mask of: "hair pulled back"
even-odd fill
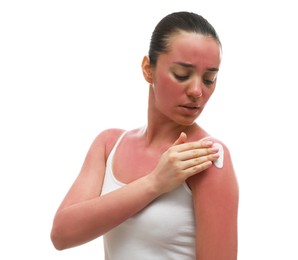
[[[221,47],[221,43],[217,34],[214,28],[205,18],[200,15],[190,12],[182,11],[172,13],[164,17],[156,26],[152,34],[150,43],[149,54],[150,62],[151,66],[155,66],[157,61],[158,56],[162,53],[167,52],[169,47],[169,39],[173,34],[178,33],[182,31],[187,32],[192,32],[200,34],[205,36],[209,36],[215,39]]]

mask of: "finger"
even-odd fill
[[[174,143],[173,146],[181,144],[184,144],[186,141],[187,137],[186,133],[182,132],[181,132],[178,138]]]
[[[207,169],[211,166],[212,166],[212,161],[208,160],[209,161],[206,161],[202,163],[189,168],[184,171],[184,174],[189,177],[199,173]]]
[[[184,161],[192,159],[197,158],[208,155],[210,154],[210,155],[218,153],[219,150],[218,147],[211,147],[209,148],[204,148],[189,150],[183,151],[178,153],[180,161]]]
[[[210,162],[216,161],[219,157],[219,153],[214,153],[216,154],[209,154],[204,156],[198,157],[181,162],[181,168],[185,170],[187,170],[191,168],[195,167],[204,163],[208,161],[212,161]]]
[[[204,148],[211,148],[213,144],[213,141],[209,140],[199,140],[201,141],[197,141],[184,143],[181,144],[176,147],[177,150],[175,151],[179,152],[183,152],[188,150],[192,150]]]

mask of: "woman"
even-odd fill
[[[149,83],[148,116],[147,126],[132,130],[110,129],[104,131],[97,136],[89,149],[80,173],[58,209],[54,219],[51,236],[54,246],[60,250],[80,245],[103,235],[106,259],[151,259],[169,259],[232,260],[237,259],[237,231],[238,187],[229,152],[227,148],[221,141],[209,136],[195,121],[201,113],[214,90],[221,59],[221,43],[213,27],[201,16],[188,12],[175,12],[164,17],[157,25],[152,35],[149,54],[143,58],[142,69],[145,80]]]

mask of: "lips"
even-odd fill
[[[191,103],[187,104],[181,105],[181,107],[188,109],[196,110],[200,108],[201,107],[197,104],[193,103]]]
[[[182,106],[183,108],[192,109],[199,109],[199,107],[194,107],[186,106]]]

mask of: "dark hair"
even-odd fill
[[[211,24],[204,18],[200,15],[190,12],[183,11],[172,13],[164,17],[156,26],[152,34],[151,39],[149,51],[150,64],[155,67],[157,59],[160,54],[168,51],[168,47],[169,39],[172,35],[181,31],[190,32],[201,34],[205,36],[210,36],[216,40],[221,47],[221,43],[217,34],[215,30]]]

